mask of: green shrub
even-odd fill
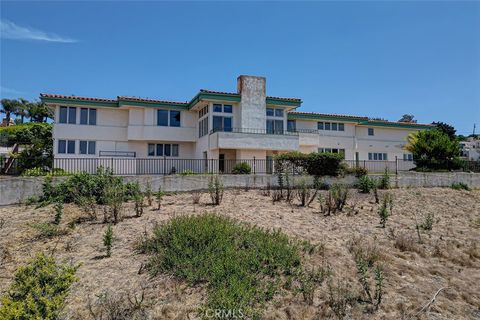
[[[212,202],[213,205],[220,205],[221,202],[223,198],[224,188],[223,184],[220,177],[217,175],[213,176],[215,177],[210,177],[208,188],[209,192]]]
[[[275,156],[275,164],[277,172],[287,172],[304,173],[318,177],[323,176],[337,176],[341,173],[343,156],[339,154],[327,153],[317,153],[315,152],[306,154],[295,151],[281,154]]]
[[[460,182],[458,183],[453,183],[451,184],[451,188],[455,190],[464,190],[469,191],[471,190],[469,186],[467,184]]]
[[[111,251],[113,243],[113,230],[111,224],[109,224],[103,236],[103,243],[105,247],[106,251],[106,256],[109,257],[111,256]]]
[[[380,224],[382,228],[385,228],[388,218],[392,215],[393,207],[393,198],[391,194],[387,193],[384,196],[382,203],[378,211],[378,215],[380,219]]]
[[[193,170],[187,169],[182,172],[178,174],[180,175],[183,176],[195,175],[196,174]]]
[[[70,174],[64,170],[60,168],[56,168],[49,170],[51,169],[46,168],[34,167],[36,168],[27,169],[23,171],[21,175],[24,176],[65,176]]]
[[[354,174],[355,176],[355,177],[359,178],[368,174],[368,170],[367,169],[363,167],[356,166],[354,167],[346,167],[344,171],[346,175],[347,174]]]
[[[1,299],[0,318],[6,320],[31,319],[39,319],[50,320],[59,319],[59,314],[64,304],[65,299],[68,294],[70,286],[77,280],[75,273],[79,266],[73,266],[57,264],[52,257],[48,257],[43,254],[39,254],[34,260],[27,265],[19,268],[15,275],[14,281],[7,293]]]
[[[379,189],[389,189],[390,187],[390,180],[389,171],[387,167],[386,166],[384,173],[378,182],[378,184],[377,185]]]
[[[251,167],[248,163],[244,162],[242,162],[234,165],[234,166],[232,169],[232,173],[235,174],[250,174],[251,172]]]
[[[158,226],[154,229],[152,237],[144,241],[139,247],[141,251],[153,254],[146,266],[153,275],[164,273],[172,274],[192,284],[207,283],[208,296],[206,304],[209,309],[230,309],[241,310],[248,318],[252,318],[256,313],[256,308],[271,298],[277,290],[283,275],[293,274],[294,270],[300,266],[300,257],[297,245],[292,244],[286,235],[278,231],[268,231],[252,226],[241,224],[229,218],[211,214],[207,214],[199,216],[185,216],[175,217],[163,225]]]
[[[375,187],[376,183],[376,181],[371,178],[367,175],[364,175],[359,178],[356,184],[356,185],[358,189],[361,193],[370,193],[371,189]]]
[[[55,211],[54,222],[52,222],[56,225],[59,225],[61,221],[63,215],[63,211],[64,207],[62,202],[57,202],[54,207]]]

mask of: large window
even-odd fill
[[[320,130],[343,131],[345,131],[345,125],[344,123],[330,122],[318,122],[317,125],[317,129]]]
[[[65,123],[72,124],[76,124],[76,107],[60,107],[59,116],[59,123]]]
[[[80,111],[80,124],[85,125],[96,125],[96,111],[98,110],[91,108],[81,108]]]
[[[94,155],[96,152],[96,142],[94,141],[80,141],[79,144],[79,153],[82,154],[87,154]]]
[[[368,128],[368,135],[370,136],[374,136],[374,128]]]
[[[267,119],[266,122],[266,128],[267,134],[283,134],[283,120],[279,120]]]
[[[66,154],[64,153],[71,154],[75,154],[75,140],[58,140],[58,147],[57,152],[60,154]]]
[[[180,127],[180,111],[170,110],[170,126],[173,127]]]
[[[179,145],[177,144],[148,144],[148,148],[147,152],[148,156],[157,156],[174,157],[178,157],[179,155]]]
[[[199,121],[199,137],[201,137],[207,134],[208,134],[208,117],[205,117],[205,118]]]
[[[413,161],[413,154],[403,154],[403,160],[406,161]]]
[[[284,110],[280,108],[266,108],[266,116],[269,117],[282,117],[283,119],[284,114]]]
[[[370,160],[387,161],[388,159],[387,153],[368,153],[368,159]]]
[[[213,130],[216,131],[223,131],[228,132],[232,131],[232,119],[231,117],[213,116]]]
[[[157,125],[160,126],[180,127],[181,125],[181,112],[176,110],[157,110]]]
[[[169,111],[167,110],[157,110],[157,125],[160,126],[168,126],[168,117]]]

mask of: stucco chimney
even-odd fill
[[[266,78],[264,77],[242,75],[237,78],[237,91],[241,96],[240,110],[241,118],[240,125],[241,123],[241,128],[250,129],[258,129],[265,130],[266,126]]]

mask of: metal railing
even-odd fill
[[[32,159],[22,160],[26,164],[42,163],[41,169],[54,175],[59,174],[85,172],[93,174],[101,167],[110,169],[116,175],[167,175],[178,174],[182,175],[197,174],[232,174],[236,165],[240,163],[246,163],[250,166],[252,174],[275,174],[276,163],[274,159],[203,159],[183,159],[168,157],[137,158],[133,157],[104,157],[86,158],[56,158],[52,160],[42,159]],[[361,167],[367,169],[369,173],[382,173],[387,169],[392,175],[402,171],[408,171],[415,168],[415,162],[397,159],[393,161],[343,160],[348,167]],[[18,157],[11,160],[7,158],[0,158],[0,174],[18,175],[23,173],[25,165],[20,164]],[[455,171],[480,172],[480,161],[461,161],[461,167],[457,167]],[[292,168],[291,174],[302,172],[302,168]],[[10,166],[5,172],[7,162]]]
[[[282,135],[297,136],[299,132],[294,132],[286,130],[265,129],[247,128],[236,128],[224,127],[220,127],[218,128],[214,128],[210,131],[210,135],[211,134],[218,132],[244,133],[249,134],[275,135]]]

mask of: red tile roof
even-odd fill
[[[177,104],[188,104],[188,102],[184,101],[174,101],[160,100],[144,98],[135,97],[125,96],[117,96],[118,100],[128,100],[132,101],[149,102],[158,103]]]
[[[212,91],[214,90],[201,89],[200,92],[217,94],[221,94],[236,95],[241,95],[238,93],[230,92]],[[301,99],[297,98],[278,97],[270,96],[266,96],[266,98],[278,99],[292,101],[301,101]]]
[[[41,93],[39,97],[52,98],[62,99],[77,100],[91,101],[104,102],[118,102],[116,101],[118,100],[114,99],[96,98],[90,97],[72,96],[74,95],[68,96],[64,95],[54,94]]]
[[[354,118],[364,120],[368,120],[368,117],[362,116],[347,115],[335,114],[329,114],[313,112],[301,112],[295,111],[293,112],[289,112],[289,114],[297,114],[310,115],[314,115],[330,117],[335,117],[350,118]]]

